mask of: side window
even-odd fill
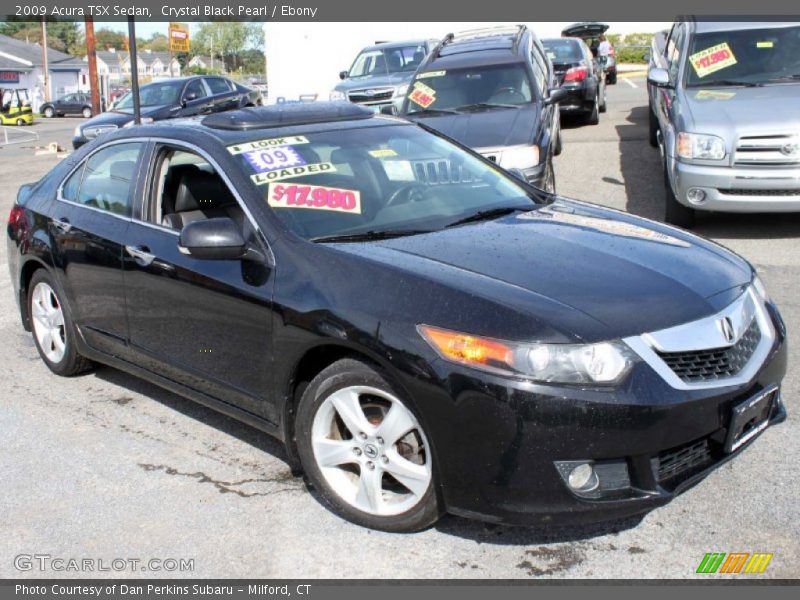
[[[62,188],[62,197],[66,200],[77,203],[78,193],[82,179],[85,166],[85,162],[77,169],[73,173],[64,184]]]
[[[83,174],[75,202],[123,216],[130,216],[131,212],[132,197],[138,160],[143,143],[133,142],[112,145],[102,149],[88,158],[83,169]],[[64,188],[72,185],[72,177]]]
[[[193,95],[193,99],[198,99],[203,98],[207,96],[206,89],[201,80],[197,79],[190,82],[187,86],[184,95],[187,98]]]
[[[546,64],[537,49],[534,47],[531,52],[533,76],[534,76],[534,84],[539,93],[540,96],[545,96],[547,85],[547,71]]]
[[[221,94],[230,92],[231,88],[226,80],[218,77],[212,77],[206,79],[206,83],[208,84],[212,94]]]
[[[673,31],[667,46],[667,53],[668,69],[670,74],[670,78],[673,82],[677,80],[682,55],[682,51],[685,35],[685,27],[679,24]]]

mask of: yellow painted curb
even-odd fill
[[[622,78],[626,78],[643,76],[647,76],[647,70],[643,70],[639,71],[618,72],[618,77]]]

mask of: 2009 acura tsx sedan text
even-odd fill
[[[765,428],[786,418],[779,392],[787,361],[784,323],[752,267],[737,255],[689,233],[633,216],[541,192],[487,160],[427,128],[343,102],[256,108],[124,129],[86,144],[35,184],[22,186],[8,224],[10,268],[24,327],[31,330],[42,360],[57,375],[75,375],[96,362],[120,368],[236,417],[283,440],[292,461],[335,512],[366,527],[408,532],[430,525],[444,512],[504,523],[588,522],[639,514],[663,504],[748,446]]]

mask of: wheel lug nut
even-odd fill
[[[354,448],[353,450],[355,455],[357,456],[361,456],[362,454],[362,450],[359,448]]]
[[[367,468],[370,470],[374,470],[375,468],[375,466],[373,462],[370,461],[366,463]]]
[[[379,445],[383,445],[384,441],[382,437],[378,437],[377,436],[376,441]]]
[[[381,457],[381,459],[382,463],[387,464],[389,461],[388,457],[385,456],[385,455]]]
[[[367,439],[367,437],[366,433],[362,432],[359,434],[360,439],[365,440]]]

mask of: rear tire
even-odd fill
[[[617,72],[607,73],[607,84],[612,85],[613,85],[617,83]]]
[[[51,107],[46,107],[43,112],[43,116],[46,118],[52,118],[55,116],[55,112],[53,108]]]
[[[606,93],[607,91],[605,83],[602,87],[602,97],[601,101],[599,105],[599,113],[606,113],[607,109],[607,95]]]
[[[554,147],[553,153],[556,157],[562,153],[563,147],[562,133],[560,125],[559,126],[558,131]]]
[[[34,341],[41,358],[52,372],[61,376],[73,376],[91,368],[92,363],[78,353],[76,346],[77,333],[68,310],[59,294],[52,278],[46,270],[40,268],[33,275],[28,287],[28,312]]]
[[[379,370],[358,360],[343,359],[329,366],[316,376],[304,391],[298,408],[295,432],[298,453],[307,478],[331,510],[347,520],[365,527],[393,532],[415,532],[432,525],[441,515],[431,450],[422,427],[414,412]]]
[[[680,203],[677,199],[672,189],[670,181],[665,166],[664,171],[664,179],[666,194],[665,203],[665,221],[670,224],[687,229],[691,228],[694,224],[695,220],[695,210]]]
[[[590,112],[588,112],[585,118],[585,123],[589,125],[597,125],[599,122],[599,100],[597,94],[595,97],[593,106]]]
[[[82,113],[83,117],[88,119],[92,117],[92,109],[88,107],[84,107],[82,111]]]

